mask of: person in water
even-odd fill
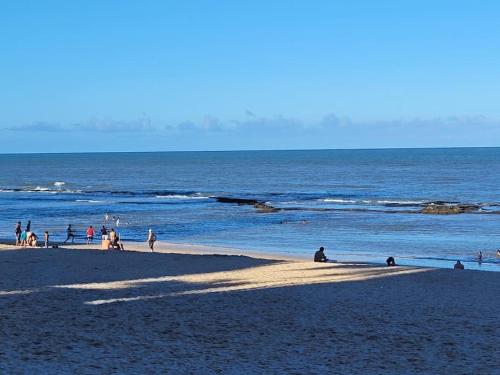
[[[315,252],[314,257],[314,262],[328,262],[328,260],[325,254],[324,253],[324,247],[320,247],[318,251]]]
[[[459,261],[461,260],[457,260],[454,266],[454,269],[457,270],[464,270],[464,265]]]
[[[482,251],[479,251],[477,255],[477,260],[478,262],[482,262],[483,258],[483,256]]]
[[[391,267],[389,266],[396,266],[395,260],[394,257],[390,256],[391,257],[388,257],[386,261],[387,265],[387,266]]]

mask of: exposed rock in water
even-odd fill
[[[421,213],[428,214],[440,214],[444,215],[453,214],[459,214],[473,212],[477,211],[481,208],[479,205],[471,204],[449,204],[438,202],[440,203],[431,203],[426,205],[421,211]]]
[[[253,205],[257,209],[257,211],[262,213],[277,212],[281,210],[278,208],[276,208],[264,202],[259,202]]]
[[[236,198],[226,197],[216,197],[216,199],[218,202],[225,203],[235,203],[241,205],[255,205],[259,203],[257,200],[249,199]]]
[[[265,202],[258,201],[253,199],[234,198],[228,197],[216,197],[216,201],[223,203],[234,203],[240,205],[251,205],[255,207],[258,212],[262,213],[266,213],[277,212],[281,210],[270,205]]]

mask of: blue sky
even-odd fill
[[[500,3],[495,1],[195,1],[48,1],[2,2],[0,16],[0,152],[133,151],[256,149],[500,146]]]

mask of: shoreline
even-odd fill
[[[204,255],[214,255],[245,256],[257,259],[292,261],[312,261],[314,251],[309,255],[298,253],[288,253],[269,250],[258,250],[229,246],[171,242],[157,240],[155,244],[155,252],[165,254]],[[421,268],[446,269],[453,269],[455,260],[449,259],[435,259],[402,257],[395,255],[397,265],[404,267]],[[357,265],[386,266],[384,259],[373,257],[373,260],[366,260],[366,256],[357,256],[353,254],[336,254],[327,250],[327,256],[334,261],[328,264],[353,264]],[[500,264],[495,262],[482,262],[461,260],[467,270],[494,272],[500,272]],[[95,240],[92,244],[88,245],[85,243],[70,243],[54,242],[60,249],[69,248],[84,250],[93,250],[102,251],[99,246],[99,242]],[[125,251],[150,252],[146,242],[134,241],[123,241]],[[14,246],[13,242],[9,243],[5,241],[0,240],[0,251],[4,248],[24,248]],[[43,247],[37,247],[37,249],[46,249]],[[27,247],[23,249],[31,249],[33,248]]]

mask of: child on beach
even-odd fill
[[[48,248],[49,246],[49,233],[50,232],[46,231],[45,230],[44,235],[45,248]]]
[[[156,236],[152,229],[149,229],[148,237],[147,241],[150,249],[152,253],[154,250],[154,243],[156,240]]]

